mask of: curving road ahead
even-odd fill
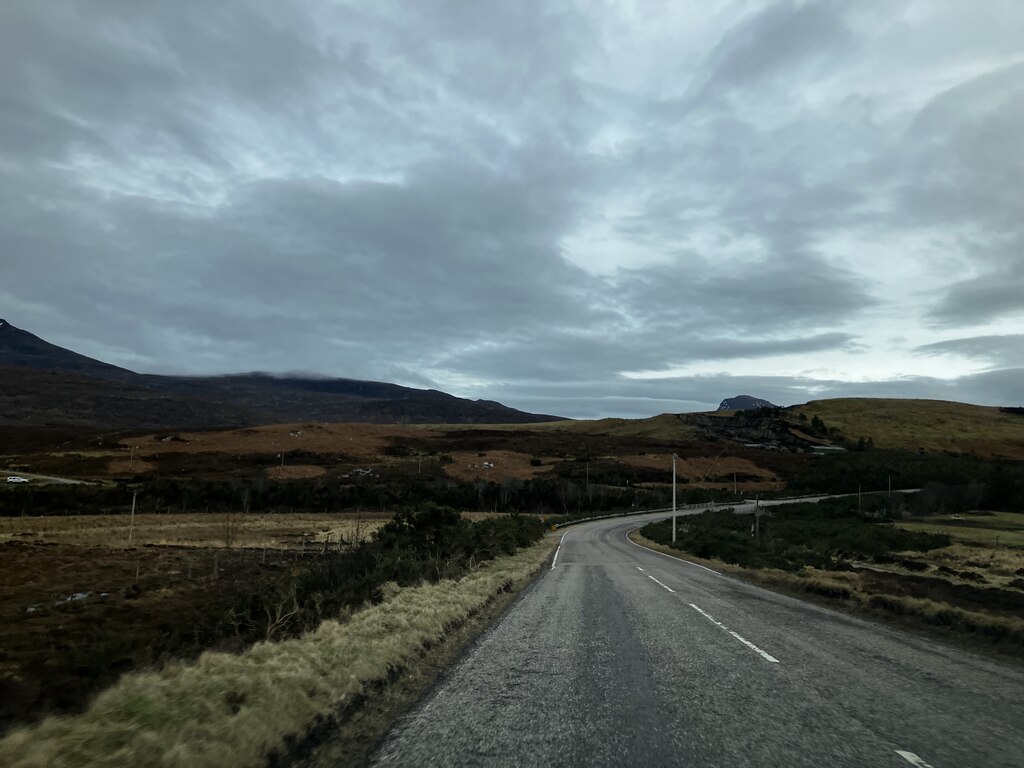
[[[764,590],[635,545],[625,534],[659,515],[599,521],[568,529],[551,566],[441,680],[429,695],[395,727],[375,753],[373,766],[786,766],[932,766],[938,768],[1024,766],[1024,670]]]

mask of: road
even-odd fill
[[[937,768],[1024,766],[1024,669],[999,662],[755,587],[635,545],[625,537],[628,531],[663,514],[598,521],[567,529],[551,566],[391,732],[371,759],[376,766],[803,766],[930,766]]]
[[[8,469],[9,470],[0,470],[0,481],[5,480],[9,476],[16,476],[25,478],[33,482],[33,484],[53,484],[76,485],[80,484],[91,485],[91,482],[75,479],[43,475]]]

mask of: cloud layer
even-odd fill
[[[6,4],[0,18],[0,316],[56,342],[136,370],[195,373],[296,370],[422,385],[568,416],[640,415],[708,407],[741,391],[786,403],[834,395],[918,396],[1018,405],[1024,280],[1024,14],[1017,2],[992,2],[984,15],[955,4],[921,2],[491,3],[63,2]]]

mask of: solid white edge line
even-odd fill
[[[688,605],[694,609],[710,621],[722,629],[768,661],[772,663],[781,663],[779,660],[767,653],[726,626],[712,617],[712,616],[695,604],[689,603]]]
[[[682,558],[671,555],[648,548],[635,542],[629,537],[629,533],[639,529],[640,525],[626,532],[625,538],[629,543],[646,551],[655,554],[670,558],[676,561],[700,568],[716,575],[725,577],[719,572],[700,564],[689,561]]]
[[[917,755],[911,752],[900,750],[895,750],[897,754],[918,768],[933,768]]]
[[[567,532],[562,534],[551,565],[551,570],[555,570],[554,569],[557,563],[558,557],[560,553],[561,547],[567,537],[568,533]]]
[[[638,566],[636,566],[639,571],[643,572],[644,570],[644,569]]]
[[[675,593],[675,590],[669,587],[654,577],[648,574],[644,574],[650,579],[671,593]]]

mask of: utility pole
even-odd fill
[[[737,495],[737,484],[736,473],[734,472],[733,474],[734,496]]]
[[[131,544],[133,536],[134,518],[136,507],[136,499],[138,491],[137,491],[133,491],[133,495],[131,511],[130,516],[130,526],[129,530],[128,543]]]
[[[676,468],[677,454],[673,452],[672,457],[672,544],[676,542],[677,523],[676,520],[677,502],[676,487]]]

